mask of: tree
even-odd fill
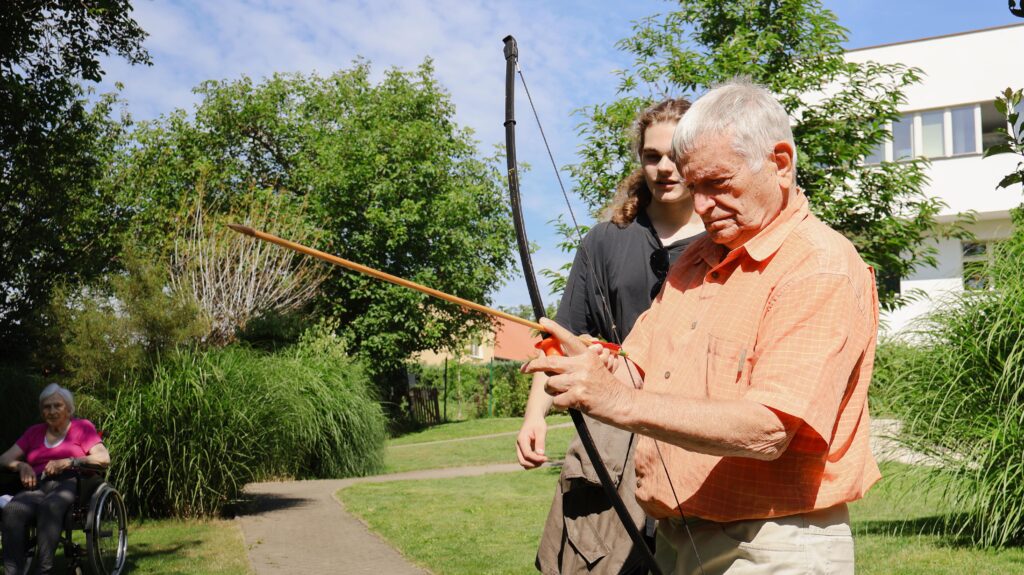
[[[621,72],[618,100],[581,110],[582,162],[569,168],[579,185],[581,195],[595,213],[607,203],[618,182],[635,167],[629,153],[628,127],[637,110],[654,100],[674,95],[698,94],[735,76],[747,76],[776,93],[793,119],[798,155],[798,184],[807,191],[814,213],[852,240],[866,261],[879,271],[881,302],[889,307],[901,301],[891,285],[920,266],[936,264],[936,249],[927,240],[932,237],[964,234],[960,224],[942,228],[933,220],[944,204],[924,194],[926,159],[865,165],[864,159],[888,137],[887,123],[898,118],[903,89],[919,80],[920,71],[900,65],[846,62],[841,44],[848,37],[833,15],[816,0],[681,0],[676,11],[643,19],[634,26],[634,35],[617,43],[618,48],[634,56],[633,68]]]
[[[211,206],[226,210],[240,203],[252,189],[267,190],[304,205],[308,223],[322,234],[317,247],[355,261],[474,301],[488,302],[488,295],[508,276],[512,263],[513,235],[503,194],[502,174],[493,162],[479,159],[470,132],[455,125],[451,100],[434,78],[429,60],[414,72],[390,70],[379,83],[371,83],[371,67],[363,61],[328,77],[279,74],[255,84],[251,79],[206,82],[195,89],[202,99],[191,116],[181,109],[152,122],[140,124],[114,177],[137,207],[136,236],[153,249],[167,249],[184,198],[194,198],[200,184]],[[398,371],[412,352],[428,349],[441,349],[472,334],[488,320],[420,294],[334,267],[314,306],[319,314],[337,319],[350,349],[368,359],[376,375]],[[405,379],[391,382],[404,388]]]
[[[1006,127],[997,128],[996,132],[1001,136],[1001,141],[985,150],[984,157],[1008,153],[1022,156],[1022,160],[1017,165],[1013,172],[1007,175],[997,184],[997,188],[1004,188],[1024,182],[1024,122],[1021,122],[1021,105],[1024,98],[1024,89],[1019,89],[1015,91],[1011,88],[1006,88],[994,102],[995,108],[1005,117]]]
[[[125,218],[107,189],[97,183],[124,132],[125,119],[111,118],[116,101],[108,96],[91,105],[78,81],[98,82],[103,74],[98,58],[113,52],[133,63],[149,62],[141,43],[146,35],[130,16],[131,4],[123,0],[9,0],[0,7],[0,199],[0,355],[15,358],[31,347],[32,335],[38,333],[39,313],[48,304],[56,279],[85,279],[106,272],[121,243],[116,234]]]

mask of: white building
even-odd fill
[[[938,241],[938,267],[921,269],[901,281],[901,291],[920,290],[929,296],[885,315],[885,320],[890,333],[900,332],[947,292],[976,288],[980,278],[964,271],[969,262],[987,258],[990,243],[1006,238],[1012,229],[1008,210],[1024,202],[1020,184],[996,191],[996,184],[1016,167],[1020,156],[1002,155],[982,159],[983,150],[993,143],[996,128],[1005,125],[1005,119],[994,109],[993,100],[1007,87],[1024,88],[1024,66],[1020,60],[1024,39],[1024,23],[1000,27],[870,47],[848,51],[847,59],[859,62],[899,63],[921,69],[925,74],[922,82],[906,89],[907,102],[901,109],[903,120],[892,125],[893,138],[872,159],[896,160],[903,157],[926,156],[932,161],[926,193],[940,198],[948,205],[939,220],[952,221],[956,214],[972,210],[976,211],[976,224],[971,227],[977,242]]]

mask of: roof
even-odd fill
[[[989,27],[980,29],[957,32],[907,40],[873,45],[850,49],[846,50],[846,53],[862,51],[885,47],[933,40],[971,34],[986,32],[1008,28],[1024,26],[1024,23],[1013,23],[1004,25]]]
[[[495,332],[494,358],[501,360],[526,361],[536,356],[538,352],[534,346],[541,338],[529,327],[500,318],[495,321],[494,334]]]

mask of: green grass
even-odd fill
[[[447,423],[430,427],[420,431],[408,434],[389,440],[388,446],[404,445],[470,437],[498,433],[509,433],[518,432],[522,424],[522,418],[483,418]],[[560,414],[546,417],[548,426],[572,422],[568,415]]]
[[[516,463],[515,436],[511,435],[450,442],[389,445],[385,454],[385,473],[394,473],[425,469],[430,469],[496,463]],[[564,428],[549,429],[546,442],[546,450],[548,457],[555,460],[564,458],[565,451],[575,432],[571,426]]]
[[[371,528],[396,545],[408,558],[440,575],[477,574],[532,574],[537,541],[553,494],[558,471],[552,468],[533,471],[453,479],[355,485],[337,494],[349,510],[363,518]],[[856,540],[857,568],[859,574],[938,575],[1024,573],[1024,549],[1012,548],[999,551],[973,549],[937,534],[937,525],[949,510],[946,501],[922,491],[918,496],[907,497],[907,487],[934,480],[932,471],[890,463],[883,467],[884,479],[861,501],[850,506]]]
[[[240,529],[237,522],[222,520],[190,521],[168,520],[151,520],[143,522],[132,522],[129,526],[128,535],[129,539],[127,572],[134,574],[173,575],[247,575],[251,573]],[[58,551],[56,572],[64,573],[62,551]],[[74,539],[84,545],[84,532],[75,532]]]
[[[160,520],[134,524],[129,528],[129,561],[128,572],[135,574],[213,574],[251,574],[240,528],[237,522],[224,520],[194,521]]]

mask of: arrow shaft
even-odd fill
[[[264,232],[245,226],[234,224],[229,224],[230,228],[236,231],[263,241],[269,242],[291,250],[317,258],[323,261],[397,285],[418,291],[439,299],[476,311],[495,317],[501,318],[536,330],[540,332],[546,332],[541,324],[452,295],[429,287],[316,249]]]

